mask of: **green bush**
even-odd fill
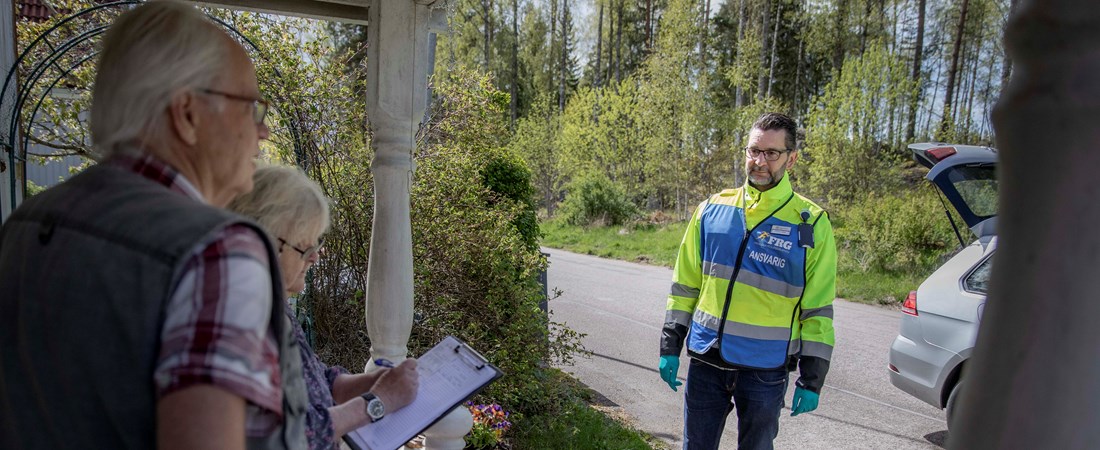
[[[414,353],[427,348],[449,333],[462,338],[502,369],[506,376],[490,386],[481,394],[513,411],[528,414],[552,411],[556,404],[544,373],[547,362],[569,362],[579,347],[578,335],[566,328],[549,322],[539,306],[543,293],[537,277],[547,264],[536,246],[530,245],[531,236],[537,236],[537,222],[527,227],[526,218],[534,219],[527,171],[523,164],[501,149],[502,140],[507,137],[506,122],[499,120],[507,103],[507,96],[501,100],[488,77],[474,72],[462,71],[440,80],[434,91],[440,98],[425,133],[427,144],[417,152],[417,168],[412,202],[416,310],[423,320],[414,327],[410,345]]]
[[[552,381],[544,374],[549,364],[568,363],[580,348],[578,334],[551,322],[539,308],[543,293],[537,274],[547,266],[537,247],[538,230],[530,197],[529,173],[521,162],[503,150],[507,121],[500,121],[509,98],[494,88],[486,75],[461,70],[451,76],[436,77],[434,88],[437,99],[429,120],[420,131],[410,189],[415,323],[408,344],[410,355],[419,355],[447,335],[454,335],[469,343],[507,374],[480,394],[515,412],[533,414],[552,412],[558,403]],[[303,303],[311,314],[315,349],[324,362],[361,371],[372,344],[363,324],[367,266],[370,253],[374,197],[369,138],[362,126],[368,119],[361,102],[340,102],[341,98],[354,98],[349,80],[327,72],[332,103],[308,102],[333,120],[308,120],[301,128],[310,176],[317,180],[333,203],[333,223],[326,239],[326,256],[311,270],[311,287]],[[288,138],[271,139],[278,147],[291,142]],[[290,154],[290,148],[281,147],[282,154]],[[282,72],[295,73],[291,67]]]
[[[874,270],[897,271],[928,268],[937,264],[945,253],[959,246],[954,233],[932,186],[926,184],[903,192],[898,195],[884,195],[872,194],[857,203],[839,209],[834,216],[838,245],[846,247],[850,261],[841,263],[853,264],[861,270]],[[956,219],[962,228],[966,226]],[[969,230],[961,229],[962,234]]]
[[[532,250],[537,250],[540,233],[538,224],[534,199],[535,191],[532,182],[531,172],[523,161],[516,155],[506,149],[499,149],[492,154],[488,163],[482,171],[482,182],[494,195],[490,200],[490,204],[496,204],[502,202],[512,202],[521,208],[517,215],[512,222],[527,247]]]
[[[566,185],[567,195],[561,206],[560,213],[563,220],[572,225],[620,225],[633,219],[638,213],[637,207],[632,203],[622,189],[601,173],[589,173],[573,180]]]

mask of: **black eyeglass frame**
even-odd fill
[[[280,250],[282,246],[288,246],[300,254],[300,255],[303,260],[307,260],[315,254],[319,253],[323,248],[323,239],[320,239],[316,245],[304,249],[300,249],[282,238],[277,238],[281,245]]]
[[[270,107],[270,102],[262,98],[255,98],[239,95],[217,90],[205,88],[202,88],[198,91],[205,94],[222,96],[228,99],[237,101],[248,102],[252,104],[252,113],[254,122],[258,125],[263,124]]]
[[[756,159],[759,155],[763,155],[765,160],[771,162],[777,161],[782,155],[794,151],[790,148],[781,150],[769,149],[762,150],[750,147],[746,147],[745,150],[747,156],[751,159]],[[768,156],[774,153],[774,157]]]

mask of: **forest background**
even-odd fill
[[[416,321],[410,347],[415,355],[446,334],[458,334],[510,374],[481,397],[529,418],[525,433],[555,429],[537,421],[575,410],[573,387],[547,364],[568,364],[583,351],[578,334],[549,320],[538,306],[545,292],[536,279],[547,263],[538,250],[541,242],[569,246],[588,237],[589,252],[634,259],[635,255],[590,248],[631,240],[647,261],[667,264],[692,209],[709,194],[743,184],[744,141],[752,121],[764,111],[786,112],[802,125],[801,156],[791,175],[796,190],[814,199],[831,212],[841,252],[840,296],[871,302],[896,303],[960,244],[934,191],[908,156],[907,143],[932,141],[993,145],[989,113],[1013,69],[1001,43],[1013,0],[535,0],[451,0],[446,3],[450,33],[438,36],[431,104],[418,135],[412,191]],[[263,147],[266,159],[300,165],[334,201],[334,222],[325,242],[329,252],[311,273],[310,289],[299,301],[303,322],[323,360],[353,368],[361,367],[370,345],[362,320],[373,205],[370,138],[364,102],[365,31],[364,27],[211,8],[208,12],[236,29],[254,55],[263,92],[273,101],[272,137]],[[19,75],[41,107],[22,109],[22,133],[33,143],[32,160],[77,155],[94,158],[85,127],[97,40],[76,41],[88,28],[110,23],[118,8],[103,8],[62,24],[65,14],[17,24],[19,52],[30,49]],[[70,0],[50,2],[55,11],[68,14],[103,2]],[[69,51],[32,72],[33,61],[44,61],[71,41]],[[587,440],[612,439],[618,449],[623,440],[597,428]],[[47,45],[36,39],[48,31]]]
[[[491,74],[494,87],[511,95],[505,118],[512,134],[506,146],[524,159],[533,174],[546,244],[606,256],[670,265],[683,224],[697,204],[713,192],[743,184],[744,142],[752,122],[764,111],[786,112],[801,125],[800,159],[791,174],[795,189],[827,208],[835,224],[841,253],[840,296],[854,300],[891,304],[899,301],[970,236],[965,229],[954,231],[936,190],[922,178],[926,171],[913,163],[907,144],[930,141],[991,146],[994,140],[989,114],[1013,69],[1002,45],[1002,34],[1014,0],[463,0],[453,3],[450,35],[440,41],[438,61]]]

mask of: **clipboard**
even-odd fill
[[[441,418],[473,396],[483,388],[504,374],[480,354],[454,336],[448,336],[418,358],[419,387],[415,400],[410,404],[392,413],[387,413],[383,419],[366,425],[346,434],[342,439],[354,450],[390,450],[397,449],[434,424]]]

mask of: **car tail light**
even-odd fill
[[[903,313],[908,314],[914,316],[918,316],[917,307],[917,295],[916,291],[910,291],[910,292],[904,301],[901,309]]]
[[[925,150],[925,154],[935,161],[941,161],[946,158],[956,154],[957,152],[954,147],[938,147]]]
[[[900,373],[900,372],[896,366],[892,364],[888,364],[888,369],[893,372],[896,373]]]

